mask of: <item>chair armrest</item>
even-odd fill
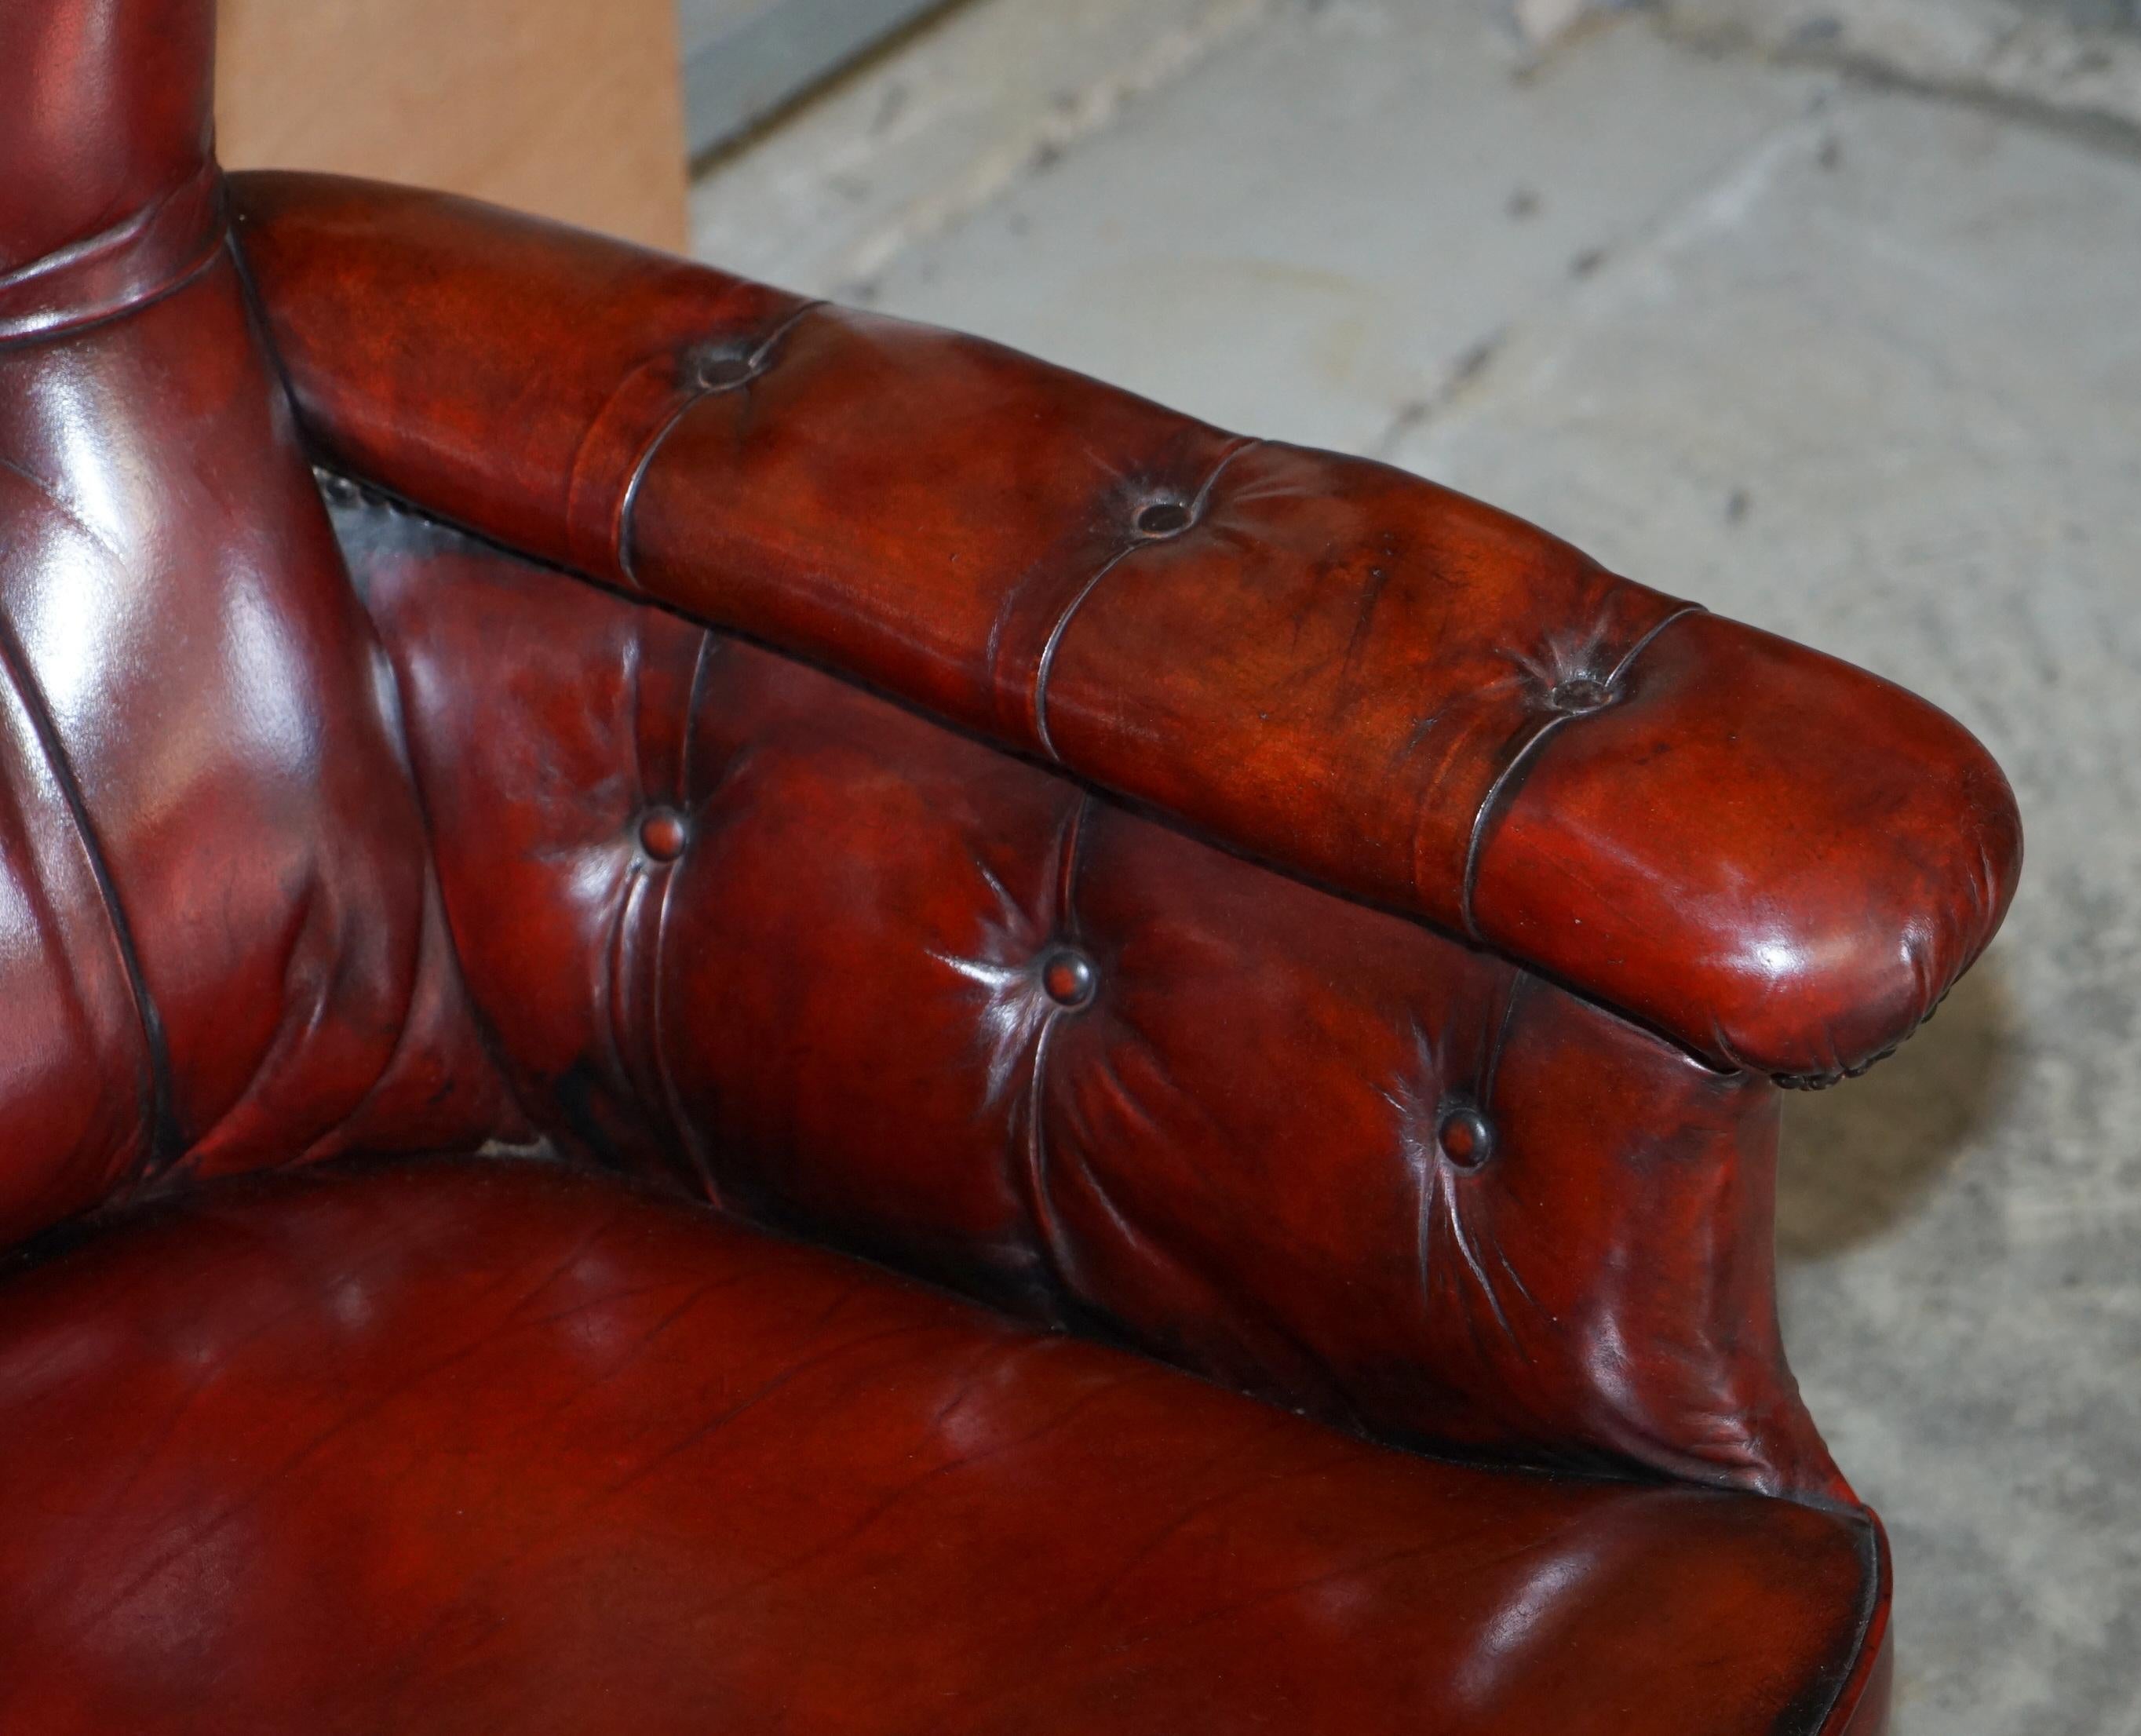
[[[1874,676],[1612,576],[1567,545],[1504,514],[1381,465],[1233,436],[980,340],[810,303],[699,267],[446,196],[317,175],[234,176],[237,234],[309,435],[332,463],[490,539],[808,657],[1184,820],[1237,848],[1505,952],[1646,1022],[1716,1065],[1819,1084],[1858,1070],[1909,1035],[1996,931],[2020,868],[2020,829],[2007,783],[1981,745],[1945,714]]]

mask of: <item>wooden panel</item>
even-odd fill
[[[681,249],[686,243],[685,163],[673,0],[224,0],[219,18],[218,122],[220,154],[227,165],[325,169],[422,184],[476,195],[657,246]]]

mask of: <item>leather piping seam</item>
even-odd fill
[[[211,158],[185,181],[118,224],[0,274],[0,351],[70,337],[147,307],[184,288],[210,267],[230,236],[231,224],[219,167]],[[197,247],[180,253],[179,263],[145,286],[130,287],[125,293],[94,301],[78,309],[41,317],[37,309],[10,314],[6,308],[41,276],[56,276],[63,283],[71,273],[91,274],[106,256],[141,248],[155,252],[158,221],[175,209],[184,217],[180,199],[206,199],[213,211]]]
[[[682,1095],[672,1063],[667,1037],[670,1021],[664,1017],[672,912],[682,858],[664,865],[662,888],[656,917],[652,947],[650,1022],[654,1071],[664,1099],[663,1109],[696,1174],[706,1201],[718,1208],[723,1197],[703,1142],[685,1109]],[[703,629],[687,696],[675,786],[676,806],[689,824],[695,814],[692,780],[694,722],[703,702],[705,686],[718,639],[711,629]]]
[[[1051,735],[1047,718],[1047,686],[1060,645],[1072,619],[1105,578],[1134,553],[1150,544],[1149,539],[1139,538],[1128,542],[1105,561],[1071,598],[1046,637],[1036,669],[1031,706],[1038,743],[1054,764],[1063,764]],[[1223,454],[1198,489],[1189,505],[1190,522],[1184,530],[1194,529],[1201,521],[1208,500],[1219,478],[1237,457],[1263,444],[1259,439],[1241,439]]]
[[[1042,1271],[1052,1284],[1060,1301],[1075,1295],[1061,1250],[1063,1231],[1049,1193],[1048,1156],[1043,1119],[1048,1057],[1051,1038],[1065,1010],[1052,1004],[1044,1016],[1035,1042],[1031,1076],[1027,1092],[1024,1194]],[[1075,889],[1094,798],[1090,791],[1080,790],[1058,845],[1054,908],[1057,932],[1076,940]]]
[[[14,333],[0,329],[0,352],[73,338],[141,311],[181,291],[207,273],[216,263],[224,247],[229,231],[219,228],[205,249],[170,278],[150,288],[120,302],[97,307],[56,324]]]
[[[1545,720],[1532,732],[1496,775],[1482,799],[1470,830],[1460,890],[1459,913],[1465,935],[1477,944],[1488,944],[1474,918],[1474,898],[1485,840],[1497,809],[1519,773],[1563,725],[1576,720],[1580,714],[1563,712]],[[1610,691],[1617,687],[1637,658],[1666,627],[1691,615],[1706,612],[1700,604],[1684,603],[1644,632],[1616,663],[1602,684]]]
[[[1869,1572],[1866,1577],[1848,1658],[1819,1719],[1809,1729],[1809,1736],[1828,1736],[1842,1732],[1858,1713],[1881,1648],[1888,1640],[1888,1622],[1883,1619],[1883,1590],[1892,1579],[1892,1566],[1877,1514],[1862,1503],[1833,1505],[1802,1500],[1802,1503],[1820,1510],[1860,1515],[1866,1522]]]
[[[642,484],[657,456],[677,426],[693,407],[707,398],[748,388],[761,376],[772,351],[805,317],[827,305],[822,299],[808,300],[783,317],[746,356],[746,372],[733,381],[695,386],[653,431],[634,462],[617,507],[614,562],[620,574],[634,590],[642,590],[632,558],[634,517]]]
[[[146,981],[135,940],[79,782],[41,687],[37,683],[11,619],[0,610],[0,668],[21,701],[62,796],[102,900],[143,1036],[150,1087],[145,1139],[140,1157],[125,1184],[130,1193],[163,1173],[179,1156],[179,1142],[171,1109],[173,1094],[168,1045],[161,1017]]]

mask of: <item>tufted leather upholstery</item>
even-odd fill
[[[1226,435],[987,345],[864,316],[438,196],[298,175],[220,180],[209,154],[205,0],[32,0],[0,11],[0,1728],[101,1729],[876,1728],[1057,1729],[1685,1729],[1871,1736],[1885,1709],[1887,1561],[1800,1404],[1778,1342],[1769,1243],[1778,1089],[1851,1073],[1909,1034],[1991,937],[2013,890],[2020,834],[2000,773],[1951,720],[1875,678],[1619,579],[1516,520],[1385,468]],[[991,1316],[766,1232],[829,1242],[992,1304]],[[1138,1350],[1309,1415],[1295,1419],[1155,1368]]]
[[[1053,1322],[1100,1323],[1175,1360],[1356,1428],[1557,1462],[1631,1462],[1706,1481],[1814,1494],[1843,1490],[1784,1366],[1772,1306],[1768,1215],[1778,1101],[1761,1079],[1717,1075],[1666,1043],[1518,969],[1390,916],[1283,879],[802,665],[600,592],[343,487],[337,524],[396,667],[418,781],[470,989],[537,1120],[593,1158],[676,1179],[755,1217],[800,1227]],[[1477,1109],[1492,1148],[1453,1157],[1449,1123]],[[686,815],[676,854],[648,849],[647,824]]]
[[[1861,1070],[1921,1024],[1999,926],[2020,858],[2011,793],[1985,751],[1944,714],[1863,672],[1630,583],[1508,515],[1377,465],[1237,438],[976,340],[801,302],[618,244],[595,246],[468,202],[326,177],[239,176],[239,225],[303,412],[337,463],[485,534],[822,660],[1014,748],[1048,759],[1295,870],[1491,945],[1651,1023],[1720,1065],[1821,1084]]]

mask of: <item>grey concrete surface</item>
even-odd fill
[[[684,91],[687,148],[694,157],[728,142],[925,12],[941,0],[678,0],[677,21]]]
[[[1685,42],[1730,50],[1751,50],[1779,61],[1843,68],[1882,84],[2002,105],[2059,130],[2129,140],[2141,127],[2141,40],[2125,0],[1647,0],[1665,27]]]
[[[1898,1729],[1905,1736],[2135,1736],[2141,1725],[2141,149],[2114,128],[2064,125],[2055,92],[2021,103],[1976,85],[1779,53],[1751,35],[1692,34],[1673,7],[1582,20],[1542,46],[1489,0],[1253,0],[1138,7],[1094,0],[980,0],[706,181],[696,194],[702,245],[730,266],[1002,338],[1235,425],[1381,455],[1518,509],[1635,576],[1838,652],[1935,697],[1985,738],[2015,779],[2029,832],[2026,882],[2002,938],[1927,1031],[1863,1081],[1789,1104],[1779,1223],[1787,1333],[1803,1382],[1848,1471],[1889,1520],[1898,1560]],[[995,110],[959,83],[988,80],[994,53],[1021,97]]]

